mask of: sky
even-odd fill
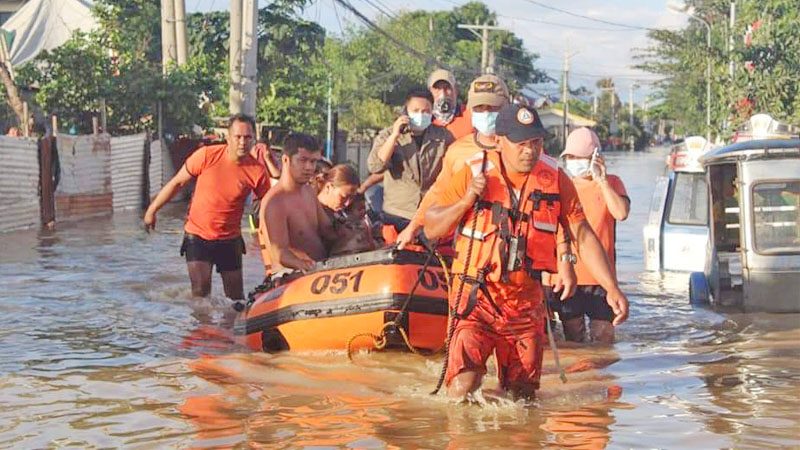
[[[528,50],[541,56],[533,65],[544,70],[553,78],[560,79],[565,52],[573,55],[570,59],[570,87],[574,89],[583,86],[592,91],[598,78],[613,77],[621,100],[627,101],[631,84],[640,85],[634,91],[634,101],[641,104],[651,90],[649,84],[658,77],[633,69],[635,49],[648,46],[647,30],[640,28],[662,28],[677,29],[685,26],[688,17],[667,10],[668,0],[564,0],[556,2],[548,0],[493,0],[484,2],[498,15],[498,25],[520,37]],[[468,2],[467,0],[349,0],[351,4],[365,15],[373,19],[383,16],[384,12],[395,14],[403,10],[449,10]],[[304,17],[319,23],[331,33],[337,35],[345,28],[363,25],[355,16],[338,5],[334,8],[334,0],[315,0],[304,10]],[[229,9],[229,0],[185,0],[187,12]],[[558,84],[533,86],[539,94],[558,93]],[[577,17],[568,13],[631,26],[623,27]],[[265,6],[269,1],[260,0],[260,6]],[[545,6],[562,9],[558,12]]]

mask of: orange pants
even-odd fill
[[[456,375],[468,371],[479,372],[482,376],[487,372],[486,362],[491,353],[495,354],[500,385],[504,389],[525,386],[538,390],[542,369],[543,352],[546,338],[545,333],[544,312],[540,301],[520,300],[505,301],[499,307],[499,312],[490,304],[488,299],[479,294],[477,305],[466,318],[458,320],[455,331],[450,343],[448,355],[448,368],[445,380],[448,386]],[[466,300],[466,294],[462,299],[461,311]]]

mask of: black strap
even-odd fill
[[[560,201],[560,195],[557,193],[545,193],[538,189],[530,194],[529,198],[533,203],[533,210],[538,211],[540,208],[540,203],[544,200],[549,206],[553,206],[554,203]]]
[[[488,288],[485,281],[485,271],[481,270],[476,278],[462,274],[459,277],[462,284],[470,284],[471,286],[467,301],[467,303],[463,313],[459,313],[458,311],[453,311],[453,316],[460,320],[463,320],[469,317],[477,305],[478,299],[478,292],[480,292],[484,295],[498,315],[503,314],[499,307],[494,301]]]

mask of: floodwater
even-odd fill
[[[562,363],[574,370],[564,385],[557,377],[549,350],[539,398],[532,405],[517,404],[496,394],[496,381],[487,376],[485,405],[464,406],[428,395],[438,376],[441,359],[394,353],[360,354],[352,364],[342,352],[266,354],[252,353],[231,343],[219,326],[226,306],[217,277],[212,300],[199,305],[191,301],[184,264],[178,254],[183,205],[171,206],[159,216],[159,234],[145,235],[131,213],[61,225],[53,232],[30,231],[0,234],[0,448],[80,447],[307,448],[777,448],[800,447],[800,315],[724,315],[688,306],[686,274],[661,275],[643,272],[641,238],[655,177],[663,170],[663,153],[653,153],[609,155],[610,171],[623,177],[633,202],[632,216],[618,227],[619,276],[632,304],[631,319],[618,330],[618,343],[611,349],[561,348]],[[252,287],[259,282],[259,258],[253,246],[246,258],[246,284]]]

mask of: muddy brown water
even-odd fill
[[[619,277],[632,302],[631,320],[618,330],[618,343],[611,349],[584,347],[561,349],[564,365],[585,369],[568,375],[569,383],[561,384],[548,351],[539,400],[528,406],[497,396],[495,380],[488,376],[484,406],[463,406],[428,395],[438,376],[441,360],[397,353],[361,354],[353,365],[342,352],[259,354],[234,346],[218,326],[225,304],[217,278],[213,298],[201,304],[191,301],[183,262],[178,255],[183,205],[170,206],[159,218],[160,233],[145,235],[132,213],[63,224],[54,232],[29,231],[0,234],[0,447],[152,448],[156,447],[241,448],[783,448],[800,446],[800,315],[728,314],[692,309],[687,302],[687,275],[643,273],[641,235],[655,178],[663,169],[663,152],[653,151],[641,154],[615,154],[608,157],[610,170],[624,178],[634,205],[629,219],[618,227]],[[259,283],[259,258],[253,246],[246,258],[246,284],[251,287]]]

